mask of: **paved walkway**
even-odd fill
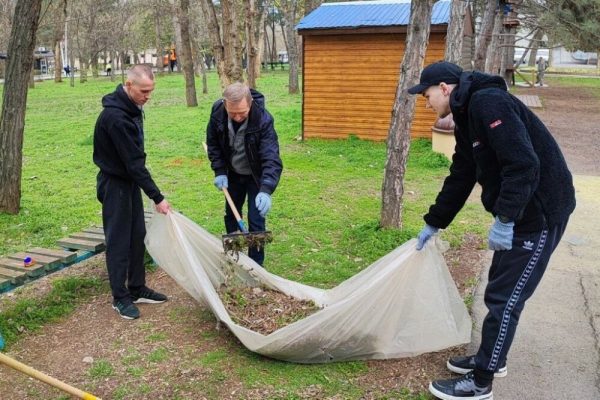
[[[571,218],[563,239],[553,255],[544,278],[534,295],[527,303],[521,317],[514,342],[508,356],[508,377],[494,380],[494,400],[501,400],[596,400],[600,399],[600,231],[598,216],[600,212],[600,177],[590,176],[575,176],[577,207]],[[482,272],[482,280],[477,289],[473,310],[477,324],[473,332],[473,351],[480,339],[480,324],[486,312],[483,302],[483,292],[487,278],[487,269]]]

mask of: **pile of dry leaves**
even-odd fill
[[[266,335],[306,317],[321,309],[314,302],[296,299],[278,291],[256,287],[235,287],[222,287],[219,293],[220,297],[234,322],[256,332]]]

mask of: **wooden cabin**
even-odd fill
[[[380,141],[387,139],[395,93],[399,80],[400,68],[403,56],[410,13],[410,0],[374,0],[323,4],[301,20],[296,29],[303,39],[303,138],[318,138],[344,139],[352,135],[365,139]],[[425,64],[444,59],[446,33],[450,16],[451,0],[440,0],[433,6],[430,38],[426,53]],[[435,112],[425,109],[425,102],[422,96],[418,96],[411,134],[413,138],[418,137],[430,138],[432,126],[436,119]],[[464,56],[463,68],[470,69],[473,35],[471,17],[469,12],[465,24]]]

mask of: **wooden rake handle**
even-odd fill
[[[249,232],[245,225],[243,220],[236,207],[227,189],[228,188],[223,187],[222,189],[228,203],[230,207],[233,212],[236,219],[243,233]]]
[[[0,353],[0,362],[5,364],[10,367],[34,378],[57,388],[65,392],[78,397],[78,398],[86,400],[101,400],[100,398],[71,386],[63,382],[49,376],[12,358]]]

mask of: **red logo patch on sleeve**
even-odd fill
[[[490,128],[492,128],[492,129],[502,124],[502,121],[499,119],[495,121],[490,124]]]

